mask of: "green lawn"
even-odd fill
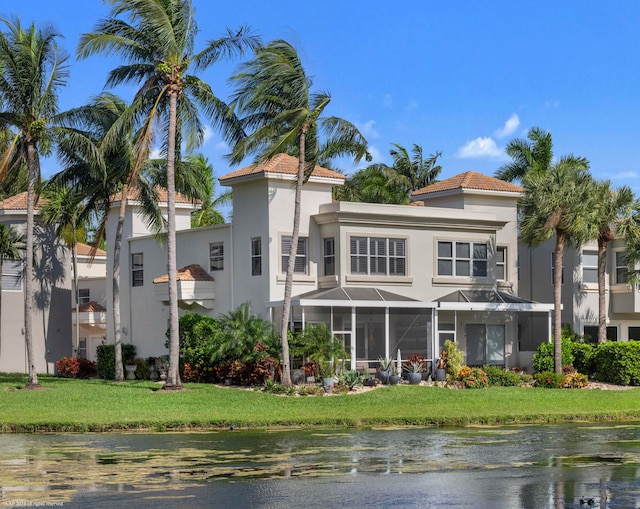
[[[385,425],[450,425],[549,422],[580,420],[640,420],[640,389],[620,391],[517,388],[493,388],[478,390],[454,390],[435,387],[413,386],[391,386],[360,394],[325,397],[289,397],[203,384],[186,384],[186,390],[177,393],[157,391],[160,385],[150,382],[130,382],[116,383],[99,380],[76,380],[41,376],[40,381],[45,390],[27,391],[22,389],[26,382],[26,375],[0,375],[0,431],[94,431],[124,429],[146,429],[159,430],[218,427],[337,426],[362,427]]]

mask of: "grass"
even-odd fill
[[[27,391],[22,389],[27,380],[25,375],[0,374],[0,432],[147,430],[204,429],[229,426],[262,428],[285,426],[322,426],[369,427],[403,425],[448,425],[534,423],[551,423],[575,421],[640,420],[640,389],[619,391],[518,388],[510,387],[475,390],[454,390],[436,387],[412,386],[391,386],[360,394],[328,397],[288,397],[203,384],[185,384],[186,390],[179,392],[158,391],[159,384],[139,381],[117,383],[100,380],[79,380],[40,376],[39,380],[44,390]]]

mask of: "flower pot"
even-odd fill
[[[126,379],[129,380],[135,380],[135,372],[137,367],[134,363],[133,365],[127,364],[126,366],[125,364],[126,374]]]
[[[331,394],[335,381],[336,380],[332,377],[326,377],[328,378],[323,378],[323,388],[326,394]]]
[[[386,385],[389,384],[389,378],[391,374],[391,371],[387,370],[383,371],[382,370],[378,372],[378,377],[382,383],[382,384]]]
[[[442,368],[437,368],[436,371],[436,381],[445,381],[446,379],[446,370]]]
[[[401,377],[396,375],[390,375],[389,378],[389,384],[392,385],[397,385],[401,379]]]
[[[407,379],[411,385],[415,385],[419,384],[422,380],[422,373],[419,372],[417,373],[410,372],[406,374]]]

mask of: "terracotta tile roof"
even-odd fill
[[[0,201],[0,210],[27,210],[27,192],[25,192],[12,196]],[[40,200],[36,198],[35,209],[37,210],[39,206],[45,204],[46,200],[41,198]]]
[[[82,312],[106,312],[106,308],[105,308],[101,305],[95,301],[89,301],[91,302],[79,305],[79,311]],[[75,312],[75,308],[73,308],[72,312]]]
[[[263,173],[297,175],[298,169],[298,159],[286,154],[279,154],[268,160],[232,172],[219,178],[219,182],[223,182],[235,178]],[[316,165],[310,175],[317,177],[340,179],[344,180],[346,176],[337,172]]]
[[[414,191],[410,194],[414,196],[458,189],[469,189],[490,191],[503,192],[524,192],[523,188],[517,185],[475,172],[468,171],[455,176]]]
[[[87,256],[91,255],[92,246],[79,242],[76,245],[77,254],[83,256]],[[96,248],[94,255],[97,256],[106,256],[106,251]]]
[[[213,277],[206,272],[199,264],[191,264],[181,269],[177,270],[177,281],[214,281]],[[153,280],[153,284],[160,283],[164,283],[168,282],[168,274],[158,277]]]
[[[168,193],[166,189],[158,186],[156,186],[156,190],[158,194],[158,202],[167,202],[168,198]],[[130,188],[127,197],[127,201],[137,201],[139,197],[139,190],[136,188]],[[176,192],[176,203],[187,203],[189,204],[194,203],[194,201],[189,198],[183,194]],[[110,197],[111,202],[120,202],[120,193],[116,193]],[[195,203],[199,203],[199,200],[195,200],[195,202]]]

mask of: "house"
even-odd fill
[[[310,323],[325,322],[351,353],[351,366],[358,369],[375,365],[379,356],[396,356],[399,349],[404,358],[416,352],[432,360],[446,339],[457,340],[468,364],[529,365],[537,344],[550,338],[552,306],[518,296],[517,200],[522,188],[471,171],[414,192],[412,206],[333,202],[331,187],[344,184],[344,175],[316,166],[303,188],[301,222],[293,285],[291,327],[301,329]],[[187,222],[192,205],[183,201],[177,207],[177,252],[180,310],[219,316],[249,301],[255,314],[276,321],[281,312],[291,234],[297,159],[282,154],[269,161],[235,171],[220,178],[220,183],[233,189],[233,222],[190,230]],[[154,236],[136,219],[134,200],[128,208],[121,265],[122,330],[124,341],[135,343],[139,356],[164,355],[168,317],[165,249],[159,247]]]
[[[54,227],[46,226],[38,223],[36,209],[34,268],[33,318],[32,322],[34,353],[36,369],[39,373],[53,373],[55,363],[60,357],[72,355],[72,337],[71,328],[72,288],[71,260],[69,250],[55,235]],[[4,261],[2,268],[2,285],[0,317],[0,372],[28,372],[24,331],[24,259],[13,261]],[[17,232],[24,234],[26,225],[27,203],[26,192],[0,201],[0,223],[16,228]]]

